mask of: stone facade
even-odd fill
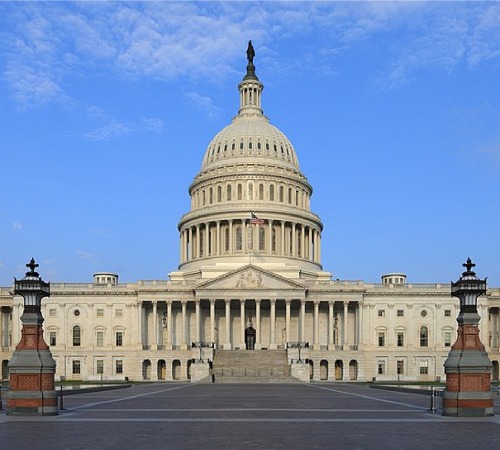
[[[56,378],[92,380],[100,379],[165,380],[191,378],[191,359],[200,357],[200,348],[191,348],[194,342],[214,343],[214,348],[201,348],[204,359],[212,359],[216,349],[244,349],[249,345],[247,329],[253,330],[252,345],[257,352],[291,347],[291,343],[309,343],[309,347],[302,350],[302,357],[309,360],[310,379],[317,380],[431,380],[444,378],[443,364],[456,337],[459,302],[450,296],[450,284],[411,284],[403,273],[385,274],[379,284],[334,279],[321,265],[321,219],[309,209],[312,188],[301,171],[295,149],[283,133],[270,124],[261,107],[263,86],[249,65],[246,76],[239,85],[240,105],[237,117],[210,142],[203,158],[202,167],[189,188],[191,207],[178,224],[180,240],[180,266],[165,280],[119,283],[117,274],[106,272],[95,274],[92,283],[51,283],[52,294],[42,305],[45,338],[57,364]],[[7,378],[7,364],[21,335],[22,299],[11,295],[7,286],[0,289],[0,333],[2,377]],[[498,379],[499,365],[500,289],[494,288],[479,300],[478,311],[481,318],[480,336],[493,363],[493,379]],[[298,359],[298,348],[287,348],[289,361]]]

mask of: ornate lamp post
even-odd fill
[[[44,320],[41,313],[41,299],[50,296],[50,283],[44,282],[35,270],[38,266],[33,258],[26,266],[30,269],[22,280],[14,279],[14,290],[13,294],[22,296],[24,300],[24,310],[21,319],[23,325],[21,338],[9,363],[10,383],[10,389],[7,400],[7,415],[57,415],[57,396],[54,385],[54,378],[56,365],[49,349],[43,338],[43,331],[42,324]]]
[[[466,270],[457,282],[451,284],[451,296],[460,298],[460,312],[457,319],[458,325],[458,336],[444,364],[446,376],[446,386],[443,396],[443,415],[448,416],[477,417],[494,415],[493,398],[490,385],[492,364],[488,357],[484,346],[480,340],[478,326],[480,319],[477,310],[477,298],[486,293],[486,279],[480,280],[472,269],[475,265],[469,257],[467,262],[463,264]]]

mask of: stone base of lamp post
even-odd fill
[[[10,387],[7,398],[7,415],[57,415],[57,394],[55,390],[54,381],[56,366],[55,362],[47,345],[43,339],[43,332],[41,324],[44,320],[37,314],[24,313],[22,317],[23,325],[21,339],[9,363]]]
[[[209,377],[210,375],[210,367],[208,362],[197,361],[191,365],[191,382],[196,382]]]
[[[443,415],[448,416],[472,417],[494,416],[493,396],[490,385],[492,364],[488,357],[484,347],[479,338],[478,324],[480,319],[478,313],[461,313],[458,319],[458,338],[453,346],[445,363],[446,387],[443,396]]]
[[[310,381],[310,366],[304,362],[300,361],[294,361],[291,365],[291,375],[301,381],[309,383]]]

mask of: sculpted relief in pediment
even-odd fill
[[[235,288],[250,288],[263,287],[263,282],[261,274],[252,269],[249,269],[239,274],[238,278],[236,282]]]

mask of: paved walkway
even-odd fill
[[[495,397],[496,416],[491,418],[447,418],[427,411],[430,397],[421,395],[371,389],[366,385],[326,383],[317,384],[257,385],[158,383],[134,385],[132,388],[68,396],[64,398],[65,410],[55,417],[11,417],[0,411],[0,450],[21,449],[149,449],[323,449],[327,448],[344,449],[500,449],[500,397]]]

